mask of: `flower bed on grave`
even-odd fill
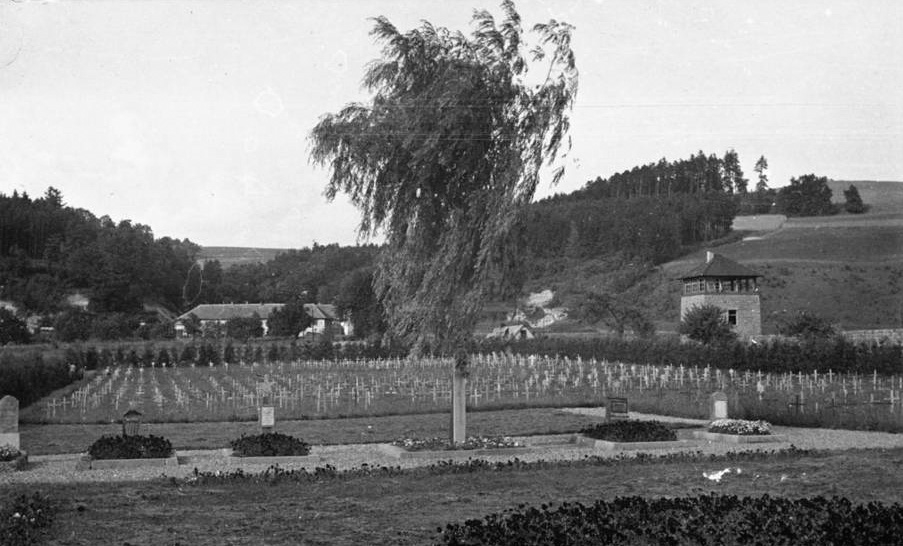
[[[575,438],[576,444],[588,447],[619,450],[624,449],[657,449],[689,446],[691,441],[678,439],[675,429],[659,421],[647,421],[625,420],[597,424],[583,429],[579,433]]]
[[[273,457],[296,456],[306,456],[310,454],[310,445],[298,438],[275,432],[268,432],[250,436],[243,435],[239,438],[230,442],[233,452],[233,456],[244,457]]]
[[[772,434],[770,423],[761,420],[757,421],[734,419],[721,419],[711,422],[706,431],[695,431],[691,434],[696,438],[712,441],[721,441],[733,443],[758,443],[787,441],[785,436]]]
[[[398,439],[389,444],[381,444],[383,452],[393,457],[403,459],[417,458],[424,459],[440,456],[463,456],[472,457],[477,456],[522,455],[528,453],[533,449],[510,437],[498,436],[494,437],[467,437],[464,442],[454,444],[446,438],[434,438],[424,439],[406,438]]]
[[[399,447],[409,452],[426,451],[467,450],[500,449],[525,447],[523,443],[515,440],[510,437],[495,436],[497,437],[467,437],[464,442],[456,444],[452,443],[446,438],[415,439],[411,438],[398,439],[392,442],[393,446]]]
[[[153,466],[174,466],[179,464],[170,441],[162,437],[151,435],[146,436],[138,435],[104,435],[93,443],[88,449],[87,456],[78,467],[82,469],[114,469]]]
[[[755,421],[735,419],[718,419],[709,424],[708,432],[722,434],[729,434],[745,436],[756,435],[772,435],[771,424],[761,420]]]
[[[23,470],[27,465],[27,454],[24,452],[11,446],[5,445],[0,445],[0,471],[9,470]]]

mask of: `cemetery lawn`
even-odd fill
[[[584,466],[550,465],[544,468],[514,471],[483,471],[440,475],[423,472],[396,475],[330,479],[314,482],[249,483],[236,481],[202,485],[160,480],[136,483],[90,483],[28,486],[16,485],[16,491],[40,491],[54,499],[60,509],[49,535],[50,543],[76,545],[111,544],[190,544],[194,546],[233,544],[427,544],[435,542],[439,527],[526,504],[539,507],[542,503],[583,502],[637,495],[649,498],[699,495],[713,493],[742,496],[824,497],[843,496],[855,503],[882,502],[888,504],[900,501],[899,492],[903,486],[903,449],[803,453],[751,461],[699,460],[642,463],[630,461],[614,466]],[[727,473],[719,484],[703,477],[703,472],[741,467],[742,473]]]
[[[297,437],[312,445],[389,442],[402,437],[430,438],[448,436],[450,415],[448,411],[437,413],[355,418],[284,421],[277,420],[275,431]],[[600,418],[576,414],[552,408],[487,411],[467,411],[467,431],[470,436],[517,436],[576,432],[586,426],[600,422]],[[176,450],[197,449],[218,449],[228,447],[231,440],[261,432],[256,421],[235,422],[156,423],[141,424],[140,433],[161,436],[169,440]],[[52,425],[23,424],[20,428],[21,446],[32,455],[40,455],[83,452],[97,439],[106,434],[121,434],[121,424]]]

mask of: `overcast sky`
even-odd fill
[[[182,237],[207,246],[303,247],[315,242],[351,244],[356,240],[357,213],[343,198],[329,204],[323,195],[327,173],[308,164],[308,134],[321,115],[367,97],[359,87],[364,65],[380,53],[369,36],[370,18],[381,14],[406,31],[422,20],[466,31],[474,6],[499,11],[495,0],[387,1],[164,1],[2,2],[0,6],[0,193],[20,190],[39,197],[49,185],[60,189],[68,205],[151,226],[156,236]],[[662,158],[685,158],[699,150],[720,155],[736,148],[748,178],[759,155],[768,158],[772,186],[786,185],[790,177],[812,172],[837,179],[903,180],[903,1],[760,1],[531,0],[516,3],[527,27],[553,17],[573,24],[580,83],[571,134],[574,143],[565,178],[557,187],[541,186],[538,197],[579,188],[588,180]]]

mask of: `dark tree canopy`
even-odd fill
[[[789,185],[782,188],[778,191],[777,198],[778,209],[789,216],[814,216],[835,214],[837,210],[831,202],[832,192],[828,185],[827,177],[819,177],[813,174],[808,174],[796,178],[792,178]]]
[[[365,237],[381,232],[387,239],[375,276],[375,288],[388,313],[393,334],[419,346],[428,339],[445,351],[469,337],[484,299],[503,287],[505,257],[510,254],[510,229],[519,208],[531,201],[543,169],[554,164],[569,127],[569,115],[577,90],[577,71],[570,45],[572,26],[554,21],[532,27],[538,43],[530,50],[513,2],[502,3],[503,18],[498,23],[488,11],[475,11],[471,36],[426,23],[403,34],[384,17],[375,18],[371,34],[384,45],[382,57],[370,63],[362,83],[373,95],[367,104],[350,104],[336,114],[326,114],[312,131],[312,162],[331,169],[327,198],[346,192],[361,212],[360,234]],[[553,178],[556,182],[563,172],[558,167]]]
[[[863,203],[857,187],[851,184],[847,190],[844,190],[845,203],[844,208],[848,213],[855,214],[860,214],[867,211],[867,206]]]
[[[724,317],[724,310],[714,305],[707,304],[690,308],[683,317],[678,329],[679,334],[685,335],[690,339],[705,344],[711,344],[727,342],[736,339],[736,334]]]

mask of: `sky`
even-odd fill
[[[324,195],[328,172],[309,163],[309,133],[322,115],[369,96],[360,84],[366,63],[380,56],[380,46],[370,38],[371,18],[382,14],[404,31],[424,21],[467,32],[474,7],[499,13],[497,0],[193,1],[3,1],[0,5],[0,193],[24,192],[36,198],[50,185],[60,190],[67,205],[150,226],[157,237],[187,238],[201,245],[298,248],[317,243],[355,244],[359,214],[342,195],[330,203]],[[516,2],[526,27],[553,18],[573,24],[580,87],[572,117],[573,148],[565,162],[566,176],[555,188],[543,182],[536,198],[576,190],[590,180],[658,160],[685,158],[700,150],[720,155],[735,148],[747,177],[754,180],[753,166],[760,155],[767,157],[771,187],[785,186],[791,177],[809,173],[845,180],[903,180],[903,3],[897,0],[843,1],[531,0]]]

